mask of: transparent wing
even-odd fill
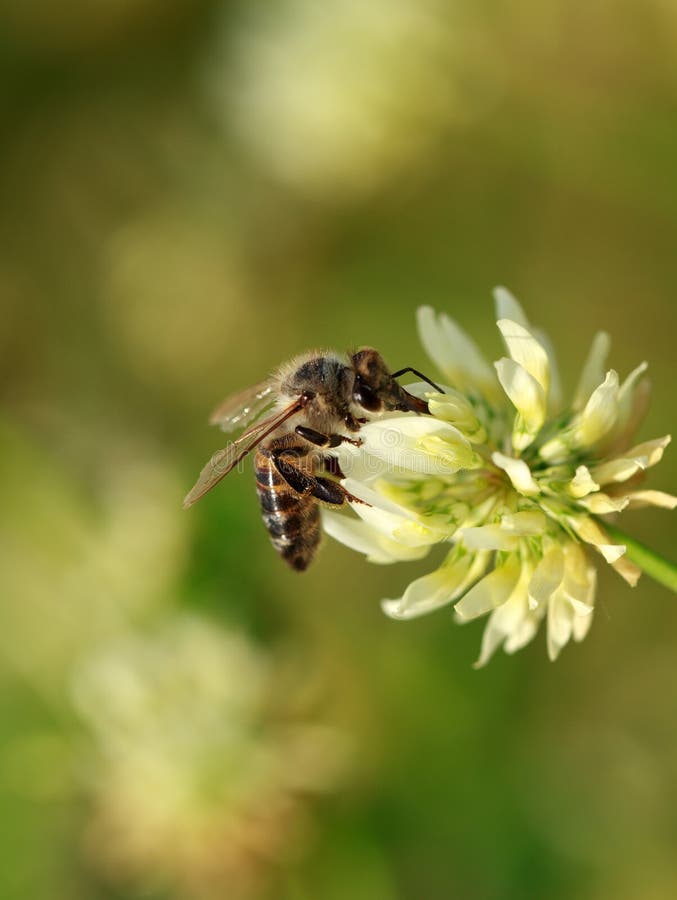
[[[221,480],[253,449],[266,437],[302,408],[304,402],[300,399],[286,408],[259,422],[254,425],[236,440],[214,454],[202,470],[197,481],[185,498],[183,505],[184,509],[191,506],[209,491]]]
[[[234,394],[225,399],[212,413],[209,420],[211,425],[217,425],[226,432],[247,426],[262,414],[276,399],[275,382],[272,377]]]

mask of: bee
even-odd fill
[[[380,352],[371,347],[343,356],[330,351],[306,353],[285,364],[271,377],[226,399],[211,415],[210,422],[225,431],[241,428],[245,429],[238,438],[213,455],[184,501],[184,509],[192,506],[241,462],[252,450],[256,450],[254,464],[258,497],[265,526],[275,549],[294,570],[303,571],[311,564],[320,542],[320,504],[336,507],[349,503],[363,502],[346,490],[337,479],[343,477],[336,460],[325,452],[345,442],[357,446],[362,443],[357,434],[370,415],[396,410],[421,414],[429,413],[428,403],[406,391],[395,379],[409,371],[441,392],[441,388],[410,366],[391,374]]]

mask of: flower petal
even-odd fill
[[[492,453],[492,460],[496,466],[507,473],[514,488],[520,493],[527,496],[540,493],[540,489],[537,483],[532,476],[530,468],[523,460],[507,456],[499,452]]]
[[[628,508],[640,508],[648,506],[653,506],[672,510],[677,507],[677,497],[661,491],[653,490],[643,490],[631,492],[624,495],[628,502]]]
[[[644,381],[644,388],[646,388],[647,379],[642,379],[648,368],[648,364],[645,360],[628,375],[619,388],[618,403],[618,417],[616,425],[616,438],[621,440],[629,433],[633,433],[637,425],[637,413],[641,411],[645,392],[642,388]]]
[[[564,556],[560,544],[554,542],[546,551],[536,567],[528,587],[529,605],[532,610],[541,607],[545,609],[550,598],[559,587],[564,575]]]
[[[514,550],[519,547],[520,536],[504,528],[499,524],[490,524],[485,526],[461,528],[457,533],[459,538],[468,550]]]
[[[642,377],[634,387],[628,402],[628,398],[619,398],[619,418],[615,430],[614,441],[612,449],[616,452],[624,451],[629,445],[632,438],[645,416],[648,410],[651,391],[651,383],[648,377]]]
[[[420,340],[427,353],[442,373],[458,388],[475,388],[492,396],[496,396],[496,384],[491,368],[472,339],[451,319],[444,313],[437,316],[432,307],[426,306],[418,308],[417,318]]]
[[[622,456],[601,464],[593,469],[591,473],[595,481],[602,485],[612,482],[621,482],[627,480],[639,472],[658,463],[662,458],[664,450],[671,441],[671,436],[667,435],[660,438],[642,443],[624,452]]]
[[[368,480],[395,471],[416,473],[424,475],[450,475],[460,470],[478,467],[481,462],[467,438],[453,425],[428,416],[412,417],[403,415],[389,417],[364,425],[360,431],[361,446],[357,448],[351,445],[341,445],[336,454],[344,474],[364,480]]]
[[[548,355],[542,346],[528,330],[510,319],[502,319],[497,322],[498,327],[502,334],[507,348],[511,358],[530,374],[541,386],[546,398],[548,394],[550,377]]]
[[[406,620],[423,615],[451,602],[463,593],[485,570],[488,563],[490,554],[486,553],[468,554],[463,552],[461,547],[455,547],[440,568],[416,580],[409,585],[401,598],[394,600],[382,600],[382,610],[390,617],[399,620]]]
[[[607,435],[616,422],[618,414],[618,402],[619,384],[618,375],[614,370],[610,370],[602,383],[592,393],[574,429],[575,443],[577,448],[594,446],[599,440]]]
[[[508,289],[502,286],[498,286],[493,290],[497,320],[507,319],[527,330],[536,340],[546,353],[550,377],[550,387],[548,392],[548,405],[551,410],[555,411],[560,409],[562,404],[562,395],[560,378],[553,347],[549,338],[542,330],[532,327],[527,318],[521,305]]]
[[[610,336],[605,332],[598,332],[595,336],[582,372],[581,378],[576,390],[572,406],[573,410],[580,410],[585,406],[594,390],[603,381],[606,361],[610,348]]]
[[[558,590],[550,601],[547,620],[547,643],[548,655],[551,661],[555,661],[561,650],[566,644],[571,636],[573,628],[574,613],[571,604]]]
[[[448,388],[444,394],[426,392],[425,398],[428,402],[431,414],[442,421],[448,422],[459,429],[461,433],[471,441],[482,444],[487,438],[486,430],[477,417],[472,405],[462,393]]]
[[[600,485],[595,482],[592,477],[588,468],[584,464],[577,467],[575,475],[569,484],[567,489],[569,494],[578,499],[584,497],[593,492],[600,490]]]
[[[612,562],[611,564],[615,571],[632,587],[636,586],[642,574],[642,569],[624,556]]]
[[[516,421],[513,436],[513,445],[519,452],[531,444],[543,424],[546,414],[546,398],[543,389],[533,376],[512,359],[502,358],[494,364],[502,387],[519,414]]]
[[[533,508],[512,513],[504,514],[501,518],[501,526],[509,531],[522,536],[535,536],[540,535],[544,532],[547,522],[545,514],[542,510]]]
[[[621,385],[619,391],[619,423],[621,427],[625,425],[632,409],[633,403],[633,398],[642,377],[648,369],[648,363],[645,360],[628,375]]]
[[[509,319],[517,323],[526,329],[530,329],[531,326],[521,305],[511,292],[505,286],[496,286],[492,292],[494,297],[495,305],[496,319]]]
[[[579,500],[579,505],[582,506],[590,512],[597,515],[604,515],[619,512],[626,508],[629,502],[625,497],[612,497],[602,492],[599,492]]]
[[[574,616],[572,634],[575,641],[580,642],[587,634],[592,623],[593,615],[592,611],[586,614]],[[588,594],[586,604],[592,610],[594,606],[597,580],[597,572],[594,566],[588,566],[587,574]]]
[[[473,667],[480,668],[487,663],[497,648],[506,641],[517,631],[521,631],[520,638],[524,638],[522,626],[524,621],[535,617],[529,612],[527,593],[527,587],[531,577],[531,567],[522,564],[518,580],[508,599],[493,611],[489,618],[483,634],[480,655]]]
[[[429,550],[428,546],[412,547],[404,545],[384,536],[360,519],[323,509],[322,514],[323,529],[328,535],[351,549],[365,554],[369,562],[380,564],[388,564],[398,561],[419,559],[425,556]]]
[[[455,605],[455,609],[463,619],[470,620],[478,617],[501,605],[509,598],[517,583],[521,569],[520,561],[515,554],[511,554],[503,565],[497,567],[480,581]]]
[[[594,546],[609,563],[613,563],[623,555],[627,549],[625,545],[611,543],[609,536],[597,522],[587,515],[581,516],[567,516],[567,522],[581,540]]]
[[[592,601],[590,577],[590,572],[594,571],[594,567],[589,566],[585,552],[579,544],[573,541],[568,541],[564,548],[564,558],[565,562],[563,579],[559,589],[562,595],[568,599],[572,605],[575,615],[587,615],[592,609]]]
[[[342,482],[347,490],[365,502],[353,504],[354,510],[362,520],[366,522],[381,535],[411,548],[428,546],[447,539],[456,526],[441,527],[437,520],[428,520],[403,507],[399,506],[368,486],[349,477]]]
[[[548,398],[548,407],[551,413],[556,413],[562,408],[563,402],[563,395],[561,383],[561,379],[553,345],[549,338],[549,336],[540,329],[533,329],[534,336],[544,349],[548,358],[550,374],[550,386]]]
[[[533,639],[538,629],[540,622],[540,618],[535,612],[530,612],[507,638],[504,645],[504,649],[507,654],[512,654],[521,649]]]

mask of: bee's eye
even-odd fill
[[[364,384],[363,380],[357,376],[353,394],[355,402],[368,411],[377,411],[381,409],[382,405],[381,401],[373,390]]]

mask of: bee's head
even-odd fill
[[[381,354],[373,348],[363,348],[351,356],[355,377],[353,392],[353,401],[369,412],[380,412],[386,410],[414,411],[420,413],[428,413],[428,404],[405,391],[392,376]]]

